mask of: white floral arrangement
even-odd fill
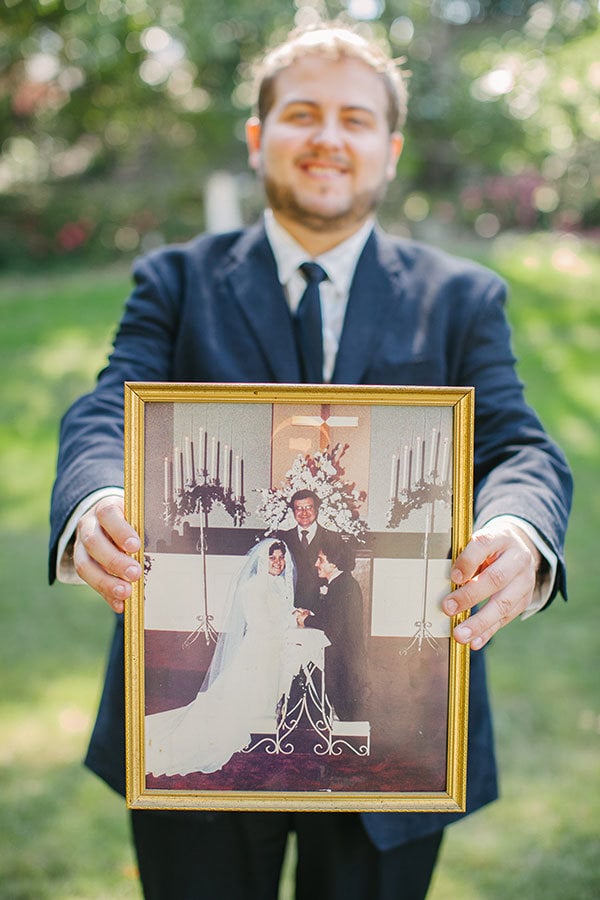
[[[360,539],[367,530],[367,524],[360,516],[360,507],[366,499],[366,492],[357,489],[355,484],[344,480],[345,471],[340,462],[350,445],[336,444],[332,450],[327,449],[318,451],[313,455],[298,455],[285,476],[282,488],[260,490],[263,500],[256,512],[267,524],[267,535],[274,533],[281,526],[289,512],[291,498],[297,491],[305,489],[313,491],[320,500],[318,521],[325,528]]]

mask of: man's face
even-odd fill
[[[269,574],[273,576],[278,576],[282,574],[286,566],[285,556],[282,550],[276,548],[269,556]]]
[[[249,122],[247,133],[251,166],[262,173],[268,201],[280,222],[294,234],[294,224],[318,233],[355,231],[376,207],[384,195],[388,182],[394,177],[396,163],[402,147],[402,138],[398,133],[390,134],[386,118],[387,100],[384,85],[375,71],[358,59],[348,58],[335,61],[310,53],[306,58],[296,61],[277,75],[274,87],[274,102],[262,125],[255,120]]]
[[[336,569],[335,564],[331,563],[323,553],[322,551],[319,551],[315,565],[320,578],[327,579],[331,576]]]
[[[317,516],[317,512],[313,498],[306,498],[294,501],[292,508],[293,514],[297,523],[301,528],[308,529],[316,520]]]

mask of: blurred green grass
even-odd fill
[[[0,675],[2,682],[0,764],[0,899],[27,900],[140,896],[122,801],[80,766],[100,689],[112,614],[88,589],[46,584],[47,504],[54,468],[59,417],[72,400],[91,386],[109,348],[112,332],[129,287],[128,272],[117,267],[98,271],[0,277],[0,306],[2,310],[0,399],[3,426],[0,438],[0,560],[2,576]],[[525,897],[529,900],[583,900],[600,896],[600,719],[597,593],[600,582],[600,555],[596,546],[600,516],[600,305],[597,300],[600,260],[596,251],[571,239],[533,236],[503,239],[464,252],[492,266],[511,283],[509,315],[514,326],[519,368],[529,399],[567,453],[576,475],[576,500],[567,549],[570,572],[570,603],[559,602],[532,620],[512,625],[498,636],[488,654],[502,779],[502,801],[448,830],[430,900]],[[292,897],[287,883],[281,893]]]

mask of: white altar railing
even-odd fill
[[[343,722],[337,719],[327,696],[326,685],[325,648],[331,643],[321,629],[290,629],[283,651],[283,664],[280,685],[281,702],[277,711],[273,716],[257,720],[252,727],[252,739],[242,752],[249,753],[261,748],[267,753],[289,755],[296,751],[296,738],[303,734],[314,735],[317,739],[312,748],[315,755],[340,755],[345,747],[360,756],[370,755],[370,723],[366,721]]]

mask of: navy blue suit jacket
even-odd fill
[[[475,525],[508,512],[526,519],[535,526],[559,557],[559,570],[553,593],[566,591],[562,550],[571,492],[571,480],[565,460],[524,401],[511,350],[509,330],[504,316],[505,284],[484,268],[419,244],[374,232],[366,243],[354,276],[333,378],[333,383],[474,386],[476,390],[475,468]],[[63,418],[57,477],[53,493],[50,571],[54,578],[57,540],[72,510],[82,498],[99,487],[123,484],[123,381],[226,382],[296,382],[301,379],[290,315],[277,276],[275,262],[261,224],[246,230],[222,235],[204,235],[183,246],[164,247],[137,262],[134,272],[136,286],[128,301],[108,366],[100,375],[94,392],[78,400]],[[118,791],[124,793],[123,626],[118,616],[103,695],[86,763]],[[496,798],[496,776],[483,653],[472,653],[467,805],[469,812]],[[457,817],[453,814],[400,814],[364,813],[363,824],[381,850],[439,829]]]

